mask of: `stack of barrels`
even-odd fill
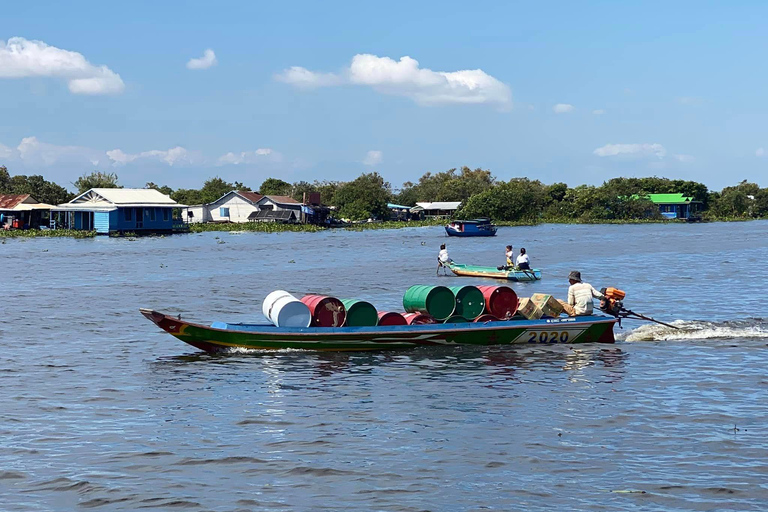
[[[306,295],[300,299],[283,290],[274,291],[267,296],[262,306],[263,315],[278,327],[355,327],[413,325],[444,323],[485,322],[507,320],[517,312],[518,298],[514,291],[506,286],[457,286],[453,287],[417,285],[406,290],[403,299],[404,313],[379,311],[370,303],[359,299],[343,299],[322,295]]]
[[[411,314],[429,315],[436,322],[452,323],[497,321],[509,319],[515,314],[518,303],[517,296],[513,290],[506,286],[457,286],[451,287],[418,285],[410,287],[405,293],[403,301],[404,309]]]

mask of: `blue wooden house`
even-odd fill
[[[57,227],[79,230],[94,230],[100,234],[131,232],[139,234],[154,233],[170,233],[185,230],[186,226],[181,219],[173,219],[173,208],[186,208],[186,206],[177,203],[168,196],[154,189],[93,188],[78,196],[68,203],[61,204],[51,210]]]

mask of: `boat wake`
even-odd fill
[[[716,339],[720,340],[741,339],[761,339],[768,338],[768,319],[756,318],[748,318],[743,320],[718,322],[677,320],[671,323],[679,329],[674,329],[656,324],[646,324],[632,330],[618,331],[616,336],[617,340],[632,342],[641,341],[686,340],[703,340]]]

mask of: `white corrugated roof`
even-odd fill
[[[135,189],[103,188],[93,188],[72,200],[69,204],[90,204],[96,206],[101,206],[105,203],[114,206],[175,206],[179,205],[168,196],[154,189]]]
[[[461,202],[417,202],[416,206],[423,208],[425,210],[454,210],[459,208]]]

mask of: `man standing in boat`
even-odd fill
[[[561,300],[557,301],[562,305],[565,312],[569,316],[581,316],[593,314],[593,298],[605,299],[604,295],[593,287],[588,283],[582,282],[580,271],[571,271],[568,277],[570,285],[568,291],[568,299],[567,303]]]
[[[440,249],[438,256],[438,260],[437,275],[439,275],[439,271],[441,267],[445,268],[449,268],[449,266],[452,261],[449,256],[445,244],[441,244]]]

